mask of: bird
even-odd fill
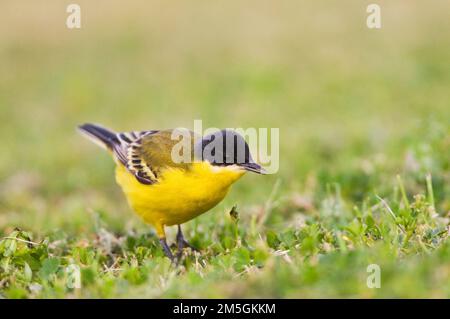
[[[179,255],[184,248],[196,249],[185,240],[181,225],[210,210],[223,200],[232,185],[247,172],[266,174],[265,169],[253,160],[248,145],[243,137],[235,131],[228,129],[218,130],[210,134],[202,136],[186,129],[174,129],[116,132],[97,124],[86,123],[78,126],[78,130],[96,144],[109,151],[116,163],[115,174],[116,182],[121,188],[132,210],[146,223],[151,225],[155,230],[164,254],[173,262]],[[178,251],[176,258],[167,243],[165,227],[177,226],[176,244]],[[174,152],[180,145],[184,146],[183,152]],[[185,160],[180,160],[175,154],[182,154]]]

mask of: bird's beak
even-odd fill
[[[243,163],[238,165],[242,167],[242,168],[248,171],[264,175],[267,174],[267,171],[258,164],[256,163]]]

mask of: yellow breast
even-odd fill
[[[193,164],[189,170],[174,168],[169,168],[161,172],[158,183],[151,185],[140,184],[121,164],[117,165],[116,174],[116,181],[122,188],[130,205],[138,215],[142,217],[145,221],[153,225],[159,233],[164,225],[170,226],[183,223],[207,211],[219,203],[226,195],[231,185],[245,173],[241,170],[236,170],[230,167],[216,167],[204,162]]]

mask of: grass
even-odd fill
[[[0,110],[2,142],[0,148],[0,296],[7,298],[218,297],[355,297],[359,298],[400,297],[450,298],[450,214],[450,114],[448,89],[450,85],[447,4],[443,2],[416,5],[381,2],[384,28],[375,31],[364,28],[365,5],[353,0],[344,9],[331,1],[320,4],[289,2],[261,6],[259,2],[198,5],[154,3],[150,5],[91,4],[82,0],[83,28],[74,32],[64,28],[65,8],[58,1],[50,1],[42,17],[40,4],[5,4],[0,21]],[[182,264],[177,269],[165,258],[153,231],[132,214],[113,179],[113,164],[108,156],[75,133],[75,125],[91,120],[121,130],[191,126],[194,119],[203,119],[205,127],[280,127],[280,172],[271,176],[246,176],[238,182],[222,204],[184,226],[185,238],[202,250],[201,254],[185,251]],[[371,263],[381,266],[381,289],[371,289],[366,285]],[[81,289],[71,288],[74,268],[81,271]],[[169,241],[174,242],[175,229],[169,231]]]

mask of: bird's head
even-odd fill
[[[226,167],[231,167],[260,174],[266,174],[266,171],[258,164],[254,161],[250,153],[249,146],[243,137],[234,131],[225,129],[205,136],[197,141],[194,148],[196,158],[207,161],[213,166]]]

